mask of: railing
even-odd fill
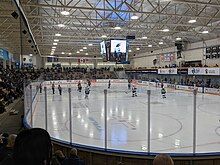
[[[66,81],[54,81],[56,86],[61,83],[62,89],[62,96],[57,94],[53,95],[50,88],[52,81],[40,82],[35,82],[25,87],[25,118],[27,127],[40,127],[46,129],[54,140],[68,144],[92,148],[96,150],[136,154],[147,154],[161,152],[192,155],[204,153],[219,153],[218,133],[219,134],[217,123],[218,108],[220,105],[219,101],[219,96],[212,96],[201,94],[198,95],[198,89],[192,87],[187,88],[188,92],[184,92],[182,87],[180,91],[173,90],[178,86],[173,87],[166,84],[168,92],[168,98],[161,98],[160,90],[155,83],[140,81],[134,81],[133,84],[138,88],[138,97],[132,97],[131,91],[127,89],[127,80],[111,80],[113,87],[107,90],[107,84],[109,80],[94,80],[91,89],[92,94],[88,100],[84,98],[84,89],[82,94],[76,90],[78,80],[72,80]],[[217,109],[212,106],[212,110],[207,110],[209,102],[214,104]],[[40,84],[42,84],[42,90],[40,94]]]

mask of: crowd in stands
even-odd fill
[[[63,68],[49,69],[49,68],[44,70],[43,72],[43,76],[44,80],[65,80],[82,79],[112,79],[117,78],[113,71],[109,71],[109,68],[93,69],[85,68],[81,68],[75,67],[77,68],[71,67],[67,68]]]
[[[64,155],[62,151],[58,150],[53,152],[53,147],[50,136],[46,130],[39,128],[32,128],[34,129],[29,129],[21,131],[18,135],[14,135],[14,134],[9,135],[6,133],[0,134],[0,165],[85,165],[85,161],[79,158],[76,148],[72,148],[69,154],[69,156]]]
[[[72,68],[62,68],[42,69],[38,70],[32,69],[4,69],[0,68],[0,113],[3,113],[5,111],[5,107],[23,94],[23,83],[26,82],[37,79],[41,75],[44,80],[61,80],[84,79],[112,79],[117,78],[114,72],[109,70],[109,68],[94,69],[73,67]],[[210,78],[205,79],[197,77],[194,81],[192,78],[188,77],[184,79],[182,78],[177,80],[174,78],[168,76],[167,78],[161,79],[156,78],[152,79],[146,79],[152,81],[158,81],[172,84],[181,85],[193,86],[195,83],[197,87],[220,88],[220,84],[219,81],[215,81]],[[123,70],[123,68],[119,68],[118,70]]]
[[[72,68],[62,68],[42,69],[38,70],[32,69],[4,69],[0,68],[0,113],[3,113],[5,111],[5,107],[23,94],[23,83],[29,81],[34,80],[41,76],[45,80],[61,80],[84,79],[113,79],[117,78],[114,72],[109,70],[109,68],[94,69],[73,67]],[[220,83],[210,78],[198,77],[197,76],[195,80],[191,77],[184,78],[178,78],[178,80],[169,76],[163,79],[156,78],[156,74],[154,79],[143,79],[150,81],[156,81],[178,85],[182,85],[193,86],[195,83],[197,87],[220,88]],[[117,70],[121,70],[124,68],[120,68]],[[143,78],[138,78],[141,79]]]
[[[144,67],[132,68],[134,69],[130,68],[129,70],[138,70],[153,69],[168,68],[184,68],[199,67],[219,67],[219,66],[218,64],[212,65],[214,66],[209,66],[205,64],[206,65],[198,64],[183,64],[180,66],[178,66],[175,64],[171,65],[167,65],[160,67],[162,66],[155,66],[150,68],[148,67]]]
[[[6,69],[8,70],[0,68],[0,113],[4,112],[5,110],[5,106],[6,106],[11,103],[16,99],[23,95],[23,83],[29,81],[34,80],[40,76],[40,72],[36,70],[32,69],[21,69],[23,70]]]
[[[67,157],[61,150],[54,151],[51,139],[49,134],[46,130],[39,128],[32,128],[34,129],[29,129],[21,131],[17,136],[13,134],[9,135],[6,133],[0,134],[0,165],[84,165],[86,164],[85,160],[81,159],[78,155],[76,148],[72,148],[69,153]],[[158,154],[153,161],[153,165],[175,165],[172,159],[169,155],[165,154]],[[120,162],[116,165],[123,165],[123,162]]]
[[[190,86],[194,86],[195,83],[197,87],[201,87],[214,88],[218,88],[220,87],[220,83],[219,85],[217,82],[212,82],[211,79],[206,79],[206,80],[195,78],[195,80],[192,78],[181,79],[180,81],[176,81],[175,78],[171,79],[173,78],[167,79],[169,78],[165,78],[165,79],[161,81],[172,84],[183,85]]]
[[[117,78],[114,72],[109,71],[109,68],[93,69],[87,69],[81,68],[75,67],[77,68],[71,68],[39,69],[40,70],[32,69],[6,69],[0,68],[0,113],[6,112],[5,111],[5,107],[16,99],[22,96],[23,92],[23,84],[36,79],[40,77],[41,75],[44,80],[62,80],[83,79],[110,79]]]
[[[218,88],[216,89],[220,88],[220,83],[216,82],[212,82],[212,80],[210,79],[202,80],[204,79],[195,79],[195,81],[191,79],[188,78],[184,81],[182,78],[181,81],[179,84],[182,85],[193,86],[194,84],[198,87],[202,87],[213,88]]]
[[[197,78],[193,79],[193,77],[189,78],[191,77],[188,77],[184,79],[182,77],[180,81],[174,78],[168,78],[166,77],[163,79],[156,77],[158,78],[150,78],[152,79],[144,78],[139,78],[146,81],[156,82],[160,82],[172,84],[177,85],[194,86],[195,83],[196,87],[200,87],[215,88],[219,89],[220,87],[220,83],[217,81],[213,81],[213,80],[209,78],[210,79],[201,79]]]

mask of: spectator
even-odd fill
[[[21,131],[16,138],[14,148],[14,152],[12,158],[8,159],[7,160],[2,162],[2,165],[50,165],[50,163],[52,155],[52,146],[50,137],[47,131],[44,130],[40,128],[33,128],[33,129]]]
[[[65,160],[65,156],[61,150],[57,150],[54,154],[52,158],[52,165],[61,165],[64,160]]]
[[[77,149],[76,148],[72,148],[70,152],[70,156],[63,161],[62,165],[85,165],[84,161],[79,158],[77,154]]]
[[[165,154],[160,154],[156,156],[153,161],[153,165],[174,165],[174,163],[172,159],[169,155]]]
[[[14,134],[10,134],[12,135],[9,135],[8,139],[7,144],[6,146],[2,148],[2,150],[0,154],[0,161],[1,161],[8,158],[9,157],[11,157],[13,153],[13,149],[16,137],[18,136]]]
[[[0,114],[6,111],[5,107],[2,101],[0,99]]]
[[[6,133],[2,133],[1,135],[0,133],[0,155],[2,153],[8,142],[8,136],[10,136]]]
[[[7,144],[7,139],[2,135],[4,134],[0,134],[0,162],[2,159],[1,158],[2,152],[3,154],[4,148],[5,148]]]
[[[36,71],[31,69],[27,69],[13,70],[0,68],[0,108],[0,112],[4,112],[5,111],[4,107],[11,103],[23,94],[23,84],[24,82],[28,82],[31,80],[37,79],[40,75],[41,74],[40,70]]]

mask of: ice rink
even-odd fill
[[[151,119],[150,140],[151,144],[150,151],[155,152],[182,153],[192,153],[193,135],[193,93],[177,90],[167,89],[167,99],[162,99],[160,92],[160,88],[141,86],[137,85],[138,92],[138,97],[132,97],[131,91],[128,90],[127,83],[112,83],[111,87],[108,91],[107,97],[108,123],[107,121],[108,148],[111,149],[143,152],[147,152],[147,120],[148,116],[147,109],[147,90],[151,89]],[[77,84],[71,87],[72,129],[72,143],[104,148],[104,94],[103,90],[107,88],[107,83],[98,83],[92,84],[89,99],[84,99],[84,85],[81,93],[77,91]],[[205,94],[197,94],[197,140],[196,153],[220,152],[220,96]],[[61,97],[58,93],[57,86],[55,95],[52,94],[51,86],[48,86],[47,92],[48,124],[48,131],[52,137],[68,142],[70,141],[69,112],[69,94],[67,89],[64,85]],[[40,127],[45,128],[45,98],[44,93],[36,95],[37,103],[33,109],[34,114],[33,119],[33,123],[34,127]]]

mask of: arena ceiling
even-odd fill
[[[130,41],[130,55],[153,50],[174,46],[176,38],[180,37],[182,41],[191,43],[219,37],[220,31],[220,0],[21,0],[20,3],[26,16],[35,40],[38,46],[40,55],[45,56],[51,55],[52,46],[56,47],[53,55],[64,56],[96,56],[100,54],[100,41],[115,38],[120,39],[124,39],[129,35],[135,35],[136,39]],[[11,15],[12,12],[17,10],[13,2],[9,0],[0,0],[0,47],[6,47],[15,54],[20,54],[20,50],[19,46],[21,41],[20,36],[19,19],[14,19]],[[29,54],[31,43],[27,42],[28,36],[23,37],[23,50],[24,54]],[[131,19],[135,16],[138,19]],[[57,46],[52,44],[57,42]],[[55,36],[59,34],[61,36]],[[83,49],[83,51],[78,50]]]

